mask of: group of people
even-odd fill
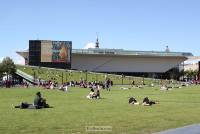
[[[50,106],[46,103],[46,99],[42,97],[41,93],[39,92],[37,92],[35,98],[34,97],[34,102],[31,104],[26,102],[22,102],[20,105],[16,106],[15,107],[15,108],[26,109],[37,109],[46,108],[50,108]],[[100,89],[96,88],[97,89],[91,88],[90,92],[86,97],[86,98],[91,99],[100,99]],[[146,106],[153,106],[151,105],[156,104],[159,102],[157,101],[150,100],[148,97],[145,97],[142,102],[141,105]],[[134,105],[140,105],[140,104],[134,97],[130,97],[128,101],[129,104]]]
[[[142,105],[145,106],[153,106],[151,105],[156,104],[159,102],[157,101],[149,100],[148,96],[147,98],[146,96],[143,100]],[[140,105],[140,104],[134,97],[130,97],[128,102],[130,103],[128,104],[136,105]]]
[[[100,99],[100,91],[101,87],[99,86],[102,86],[102,89],[107,89],[107,91],[110,91],[110,85],[111,87],[113,83],[112,82],[110,79],[106,79],[105,83],[103,85],[105,86],[103,86],[99,83],[95,82],[97,81],[87,83],[87,87],[88,88],[90,88],[90,92],[89,93],[86,97],[86,98],[91,99]],[[27,109],[25,108],[31,109],[35,108],[36,109],[45,108],[49,108],[49,106],[46,102],[46,99],[43,98],[40,92],[37,92],[33,104],[30,104],[26,102],[23,102],[19,105],[14,107],[16,108]],[[128,101],[129,104],[134,105],[141,105],[139,104],[146,106],[152,106],[154,104],[158,103],[158,102],[151,100],[147,97],[144,98],[142,103],[139,103],[134,97],[130,97]],[[68,86],[73,86],[79,83],[69,82],[71,83],[64,83],[59,89],[59,90],[66,91],[68,90]],[[52,86],[50,85],[56,86],[57,83],[50,81],[43,83],[42,86]],[[80,81],[80,86],[84,86],[82,85],[86,84],[84,81]]]
[[[75,82],[73,81],[67,82],[63,84],[58,88],[59,90],[67,92],[68,91],[68,87],[73,87],[78,86],[82,88],[91,88],[89,89],[94,88],[91,90],[95,90],[93,91],[94,93],[99,92],[100,87],[102,89],[107,89],[105,90],[110,91],[110,87],[114,84],[113,83],[110,79],[106,79],[105,83],[104,83],[100,81],[100,82],[95,81],[87,82],[85,80],[81,79],[80,82],[75,81]]]
[[[48,81],[43,81],[39,80],[39,82],[38,86],[41,86],[45,89],[53,89],[57,87],[58,87],[58,82],[50,80]]]

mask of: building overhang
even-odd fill
[[[23,57],[24,58],[28,58],[29,54],[29,52],[27,51],[17,51],[16,53]]]

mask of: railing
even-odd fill
[[[29,75],[26,73],[25,73],[22,71],[18,69],[17,68],[16,74],[17,74],[31,82],[35,83],[34,78],[33,76]]]
[[[158,51],[132,51],[120,49],[72,49],[72,53],[75,54],[102,54],[117,55],[141,55],[156,56],[193,56],[192,53],[182,52],[166,52],[162,51],[164,52]]]

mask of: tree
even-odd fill
[[[3,76],[3,72],[2,63],[0,63],[0,80]]]
[[[187,70],[184,72],[184,76],[188,79],[191,80],[195,80],[197,75],[198,75],[198,71],[196,70]]]
[[[10,75],[14,75],[14,74],[16,71],[16,67],[12,59],[8,57],[7,57],[5,58],[4,58],[1,64],[1,72],[6,73],[7,79],[8,81],[8,76]]]

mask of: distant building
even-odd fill
[[[199,64],[197,63],[191,63],[189,64],[184,64],[184,71],[186,71],[190,70],[194,71],[199,69]]]
[[[178,68],[180,64],[186,60],[188,56],[193,56],[192,53],[184,52],[157,51],[135,51],[119,49],[103,49],[99,48],[98,37],[96,43],[96,48],[82,49],[72,49],[71,54],[71,58],[70,62],[56,62],[56,60],[52,59],[52,55],[49,56],[47,50],[52,51],[50,46],[46,43],[40,40],[36,40],[39,42],[42,42],[41,53],[34,53],[30,47],[34,47],[34,44],[30,45],[33,41],[29,41],[29,50],[21,52],[16,52],[25,58],[26,62],[29,65],[44,66],[48,65],[48,67],[64,68],[65,69],[70,66],[63,66],[64,64],[71,63],[71,69],[87,71],[102,72],[110,73],[129,74],[137,74],[142,75],[147,74],[162,74],[174,68]],[[55,51],[55,55],[59,60],[60,55]],[[59,64],[62,63],[62,66],[55,64]],[[43,53],[45,55],[40,55]],[[53,65],[54,66],[50,66],[50,64]]]

